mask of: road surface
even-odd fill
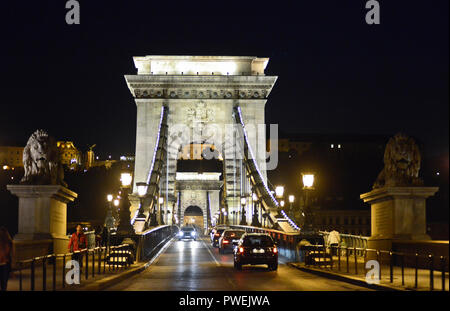
[[[244,266],[242,271],[238,271],[233,268],[233,255],[229,253],[223,255],[219,253],[217,248],[210,247],[209,238],[205,237],[196,241],[180,241],[174,240],[170,245],[148,269],[133,277],[107,289],[117,291],[237,291],[241,290],[252,291],[269,291],[273,290],[280,291],[342,291],[369,290],[366,288],[333,280],[297,270],[283,263],[283,258],[279,257],[279,266],[277,271],[268,271],[265,266]]]

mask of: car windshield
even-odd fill
[[[194,231],[194,228],[190,228],[189,227],[185,228],[182,228],[182,231]]]
[[[246,232],[244,231],[237,230],[233,231],[225,231],[224,233],[224,237],[231,238],[239,238]]]
[[[218,234],[222,234],[225,230],[226,229],[219,229],[215,232]]]
[[[246,236],[243,241],[243,245],[249,247],[265,247],[272,246],[273,244],[273,240],[268,236]]]

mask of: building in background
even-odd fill
[[[5,169],[3,170],[10,169],[17,167],[23,167],[23,153],[24,147],[4,146],[0,146],[0,168]]]
[[[318,230],[323,231],[330,231],[335,230],[341,233],[365,236],[370,236],[371,230],[371,210],[318,210],[313,212],[314,227]]]
[[[71,141],[57,141],[57,146],[60,152],[61,158],[61,163],[71,169],[75,169],[79,168],[82,164],[81,160],[82,156],[81,152],[75,147],[73,142]]]

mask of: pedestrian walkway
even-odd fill
[[[134,269],[138,268],[144,264],[133,264],[129,266],[110,265],[96,254],[95,256],[89,255],[88,269],[86,269],[86,257],[83,255],[83,266],[80,270],[80,284],[68,284],[66,280],[66,276],[70,269],[63,269],[63,257],[56,258],[56,266],[48,259],[44,265],[42,261],[37,261],[35,265],[34,286],[34,290],[39,291],[48,290],[46,291],[59,290],[74,290],[81,289],[91,284]],[[14,270],[8,284],[8,291],[20,291],[18,290],[28,291],[32,290],[32,278],[31,267],[29,266],[20,270]],[[66,256],[66,262],[72,258],[70,256]]]
[[[417,290],[421,291],[438,290],[440,291],[444,288],[447,292],[449,289],[449,273],[435,270],[431,273],[429,269],[417,269],[417,278],[415,268],[406,267],[402,268],[398,266],[393,266],[392,273],[392,282],[391,279],[391,270],[389,265],[381,265],[379,275],[381,276],[379,284],[387,289],[402,290]],[[339,277],[346,278],[350,281],[357,281],[366,283],[366,275],[371,269],[365,269],[366,259],[358,257],[356,268],[355,261],[351,259],[347,262],[345,257],[341,257],[340,264],[337,256],[333,256],[333,265],[306,265],[303,263],[291,263],[291,265],[305,271],[326,273],[331,277]]]

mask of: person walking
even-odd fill
[[[9,233],[5,227],[0,227],[0,291],[6,291],[10,272],[11,272],[11,268],[12,246],[12,241],[11,237]]]
[[[81,268],[83,263],[82,258],[82,253],[77,252],[77,253],[74,252],[79,251],[80,251],[87,248],[87,241],[86,237],[83,232],[82,229],[81,225],[77,225],[75,234],[73,233],[70,239],[68,247],[70,252],[73,253],[72,259],[78,261],[79,263],[80,268]]]

